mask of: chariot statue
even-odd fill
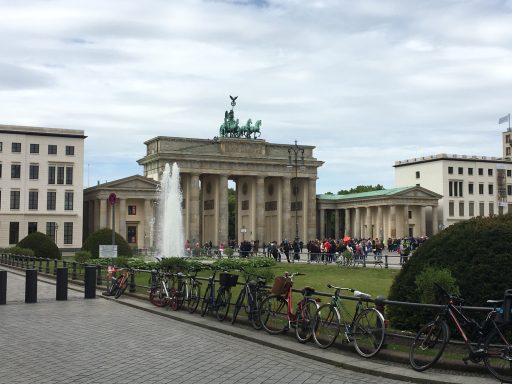
[[[230,95],[232,109],[229,111],[225,111],[224,121],[220,128],[220,136],[222,137],[255,139],[261,136],[260,128],[261,126],[261,120],[257,120],[253,126],[252,124],[252,119],[248,119],[247,123],[244,126],[240,127],[239,123],[239,119],[235,119],[234,112],[234,108],[236,105],[236,100],[238,96],[234,97]]]

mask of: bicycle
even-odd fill
[[[280,276],[275,279],[271,294],[261,302],[260,315],[260,321],[263,328],[270,334],[278,334],[286,332],[289,328],[295,328],[296,337],[299,342],[304,343],[308,341],[312,335],[312,323],[313,315],[319,307],[318,300],[311,297],[316,291],[310,287],[304,287],[301,291],[303,297],[297,304],[295,313],[292,312],[293,308],[292,297],[293,276],[305,275],[301,273],[295,273],[291,274],[285,273],[284,277]]]
[[[378,353],[382,347],[385,336],[385,323],[383,315],[374,307],[370,307],[367,300],[371,295],[349,288],[345,288],[334,286],[328,283],[327,287],[335,290],[330,303],[323,304],[317,311],[314,316],[315,322],[313,326],[314,331],[313,337],[317,345],[322,348],[327,348],[333,344],[340,333],[343,332],[345,337],[343,341],[348,343],[353,342],[356,350],[358,354],[364,357],[371,357]],[[340,291],[351,291],[358,299],[353,316],[342,302]]]
[[[186,301],[189,313],[194,313],[198,306],[200,299],[200,292],[201,282],[197,280],[197,275],[200,269],[193,269],[189,271],[194,272],[194,275],[188,275],[181,273],[177,273],[178,279],[178,289],[176,293],[177,302],[177,309],[181,309]]]
[[[260,307],[263,300],[268,296],[269,292],[265,288],[265,279],[241,269],[246,274],[247,278],[243,288],[242,288],[235,304],[231,320],[232,325],[235,323],[239,312],[243,307],[248,315],[248,318],[251,322],[254,328],[260,330],[262,327],[259,316]],[[250,280],[250,276],[257,278],[254,280]],[[247,302],[243,302],[247,296]]]
[[[512,291],[508,290],[505,298],[509,301],[501,300],[487,300],[493,307],[481,324],[466,315],[463,311],[462,304],[464,300],[458,296],[448,293],[442,286],[433,283],[443,296],[448,299],[447,303],[436,316],[434,320],[422,327],[417,334],[411,347],[409,355],[410,365],[417,371],[423,371],[434,365],[442,355],[450,338],[449,321],[454,325],[458,333],[462,338],[469,353],[463,360],[466,365],[468,361],[476,363],[484,362],[487,369],[495,378],[508,383],[512,383],[512,324],[510,320],[510,299],[512,299]],[[505,307],[506,313],[502,314]]]
[[[208,285],[205,292],[201,306],[201,316],[205,316],[207,312],[211,311],[215,313],[218,320],[221,321],[225,320],[229,311],[231,299],[231,287],[236,285],[238,277],[238,275],[230,274],[225,272],[221,273],[219,277],[220,286],[215,295],[215,277],[218,270],[214,269],[213,271],[213,275],[208,278]]]
[[[158,307],[165,307],[171,305],[171,296],[175,296],[175,292],[170,292],[173,284],[172,274],[162,272],[158,274],[157,279],[154,285],[149,292],[149,301],[153,304]]]
[[[114,273],[120,271],[122,274],[116,277],[113,274],[112,278],[113,282],[109,292],[109,295],[113,296],[117,299],[123,294],[128,286],[128,279],[133,272],[133,269],[128,269],[124,268],[116,269],[114,268],[112,272]]]

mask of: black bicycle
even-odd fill
[[[464,314],[462,306],[463,299],[449,293],[441,286],[435,284],[442,296],[447,298],[448,302],[434,319],[420,329],[415,338],[410,350],[409,358],[411,367],[418,371],[423,371],[434,365],[438,361],[450,339],[450,330],[448,326],[448,322],[452,323],[463,340],[469,352],[468,356],[463,358],[464,364],[468,361],[479,363],[483,361],[489,372],[498,379],[507,383],[512,383],[512,322],[503,320],[511,319],[509,313],[502,315],[504,300],[490,300],[486,302],[494,307],[488,314],[481,324]],[[509,304],[504,306],[510,312]]]
[[[213,269],[213,275],[208,278],[208,284],[203,299],[201,307],[201,316],[205,316],[207,312],[214,312],[218,320],[221,321],[225,320],[229,311],[232,293],[231,292],[231,287],[236,285],[238,277],[239,276],[225,272],[219,273],[219,280],[220,286],[215,294],[215,278],[218,271],[217,269]]]
[[[255,329],[261,329],[262,325],[260,319],[259,314],[261,303],[269,294],[269,290],[265,288],[266,280],[263,278],[242,269],[246,276],[246,281],[243,288],[242,288],[235,304],[231,320],[231,323],[234,324],[238,316],[240,310],[244,308],[252,324]],[[253,279],[250,279],[252,275]]]

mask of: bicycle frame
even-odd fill
[[[355,290],[348,288],[336,288],[334,295],[331,297],[331,301],[330,305],[336,307],[338,310],[340,315],[340,319],[345,328],[344,330],[345,336],[348,342],[351,342],[352,332],[354,325],[356,319],[358,315],[364,308],[363,301],[359,299],[356,304],[356,307],[353,315],[352,316],[346,307],[342,302],[342,299],[340,293],[341,290],[347,290],[353,292]],[[353,319],[349,322],[345,321],[345,316]]]

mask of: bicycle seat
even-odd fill
[[[504,300],[505,299],[500,299],[502,300],[487,300],[486,302],[487,304],[491,304],[495,306],[497,306],[503,304]]]
[[[371,298],[371,295],[366,293],[355,290],[354,293],[354,297],[365,299],[367,299]]]
[[[311,287],[307,286],[301,290],[301,293],[305,296],[310,296],[314,294],[315,293],[315,289]]]

